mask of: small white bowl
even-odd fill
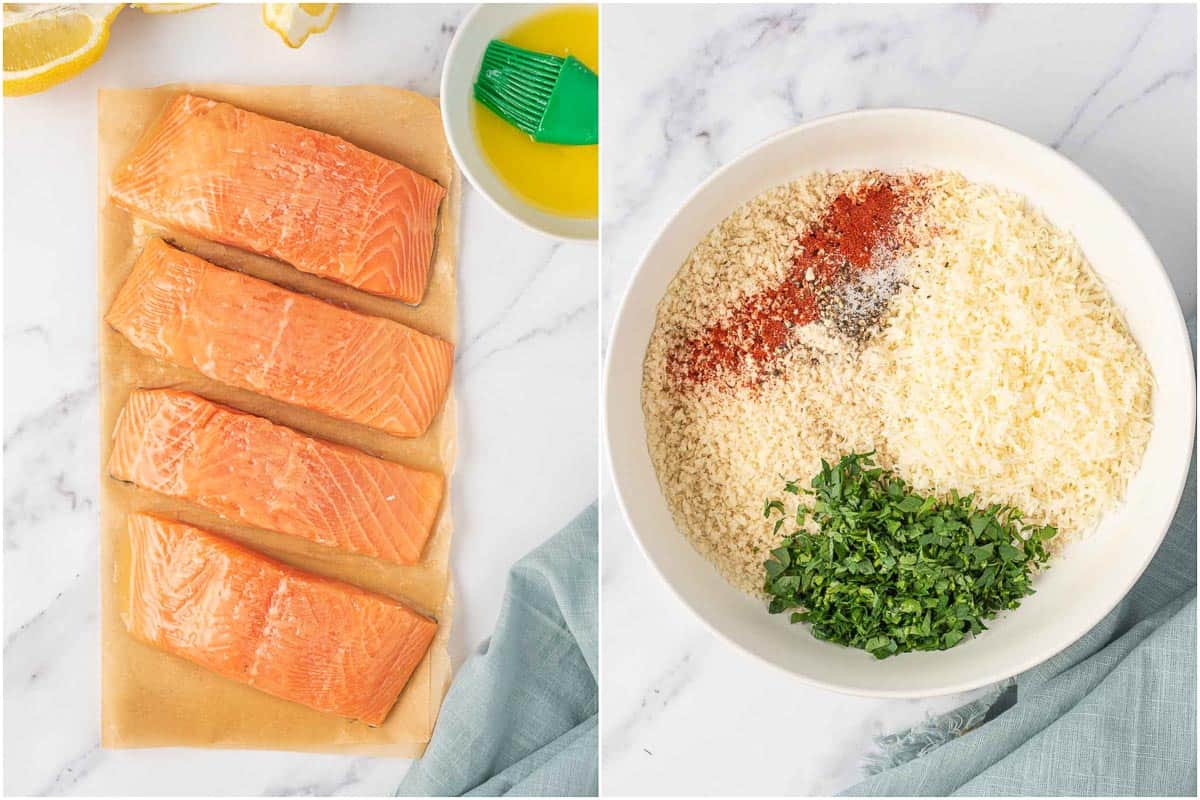
[[[1134,222],[1099,184],[1066,158],[1039,143],[993,123],[953,113],[907,109],[882,109],[829,116],[773,137],[715,173],[692,194],[651,245],[630,282],[615,321],[605,375],[605,429],[618,501],[647,558],[686,605],[721,637],[762,660],[809,683],[849,694],[890,697],[922,697],[968,690],[1013,676],[1060,652],[1100,621],[1132,587],[1159,547],[1179,502],[1189,465],[1195,420],[1194,381],[1190,343],[1180,308],[1161,263]],[[903,654],[886,660],[813,638],[804,626],[788,624],[787,615],[769,616],[763,604],[729,587],[678,531],[661,492],[647,449],[640,401],[642,364],[661,296],[694,245],[735,208],[772,187],[820,170],[871,168],[892,171],[923,167],[957,170],[969,178],[1023,193],[1057,225],[1073,233],[1120,308],[1155,372],[1154,429],[1140,469],[1129,484],[1123,505],[1105,516],[1093,534],[1070,545],[1036,581],[1036,593],[993,622],[984,634],[947,651]]]
[[[547,9],[545,4],[481,4],[468,15],[456,33],[448,49],[443,68],[440,103],[445,132],[454,157],[469,181],[497,208],[515,220],[534,230],[557,238],[571,240],[595,240],[598,236],[598,218],[576,218],[554,215],[533,207],[514,193],[496,176],[479,147],[472,124],[473,86],[488,41],[499,37],[526,18]]]

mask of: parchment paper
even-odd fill
[[[342,752],[414,757],[423,752],[451,677],[447,647],[451,618],[448,558],[452,529],[449,489],[421,564],[406,567],[343,553],[298,538],[237,525],[191,505],[121,483],[108,476],[107,466],[116,419],[131,390],[138,387],[175,387],[378,456],[450,475],[455,457],[455,404],[452,389],[441,414],[422,438],[405,440],[217,383],[197,373],[145,356],[102,321],[148,237],[157,235],[210,261],[367,313],[384,316],[451,341],[456,339],[455,271],[461,182],[445,140],[437,102],[421,95],[389,87],[257,87],[179,83],[145,90],[101,90],[98,103],[99,229],[98,309],[100,354],[102,745],[106,747],[192,746]],[[109,176],[170,99],[183,90],[333,134],[431,177],[450,190],[442,205],[430,286],[421,305],[414,307],[335,284],[274,261],[137,220],[108,201]],[[127,514],[151,510],[223,534],[299,568],[391,595],[436,618],[441,623],[429,654],[415,672],[385,723],[377,728],[308,709],[222,677],[131,638],[119,617],[126,604],[128,572]]]

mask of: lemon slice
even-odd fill
[[[146,13],[157,14],[164,14],[177,13],[194,10],[211,6],[216,3],[131,3],[130,5]]]
[[[41,91],[77,75],[97,60],[107,46],[110,25],[123,4],[87,5],[9,4],[5,3],[3,18],[3,94],[7,96],[29,94]]]
[[[337,4],[288,3],[281,4],[263,4],[262,15],[264,24],[279,35],[288,46],[294,48],[300,47],[310,35],[323,32],[329,27],[337,9]]]

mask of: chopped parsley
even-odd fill
[[[1005,609],[1017,609],[1022,598],[1032,593],[1031,573],[1049,559],[1044,544],[1057,533],[1053,526],[1026,526],[1018,509],[1001,505],[974,508],[974,497],[951,493],[947,501],[918,494],[893,473],[876,466],[871,453],[846,455],[834,468],[824,461],[809,490],[790,480],[783,491],[812,498],[811,508],[801,502],[794,519],[797,528],[765,561],[765,591],[770,597],[769,610],[773,615],[794,609],[791,622],[808,622],[815,638],[867,650],[879,659],[909,651],[945,650],[986,629],[985,621]],[[768,500],[763,515],[774,522],[776,535],[790,519],[781,500]]]

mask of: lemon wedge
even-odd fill
[[[124,4],[91,5],[87,4],[54,5],[42,4],[7,4],[3,5],[3,92],[4,96],[25,95],[41,91],[77,75],[97,60],[107,45],[111,23]]]
[[[211,6],[216,3],[131,3],[130,5],[146,13],[157,14],[164,14],[177,13],[194,10]]]
[[[289,47],[299,48],[311,35],[325,31],[331,23],[337,9],[337,4],[292,3],[263,4],[262,13],[263,22],[267,27],[276,32]]]

